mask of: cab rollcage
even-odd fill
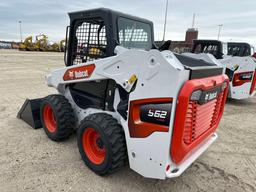
[[[198,53],[196,52],[202,53],[205,51],[203,50],[209,46],[216,46],[216,50],[213,52],[210,53],[215,56],[216,59],[222,59],[223,57],[223,46],[221,42],[222,41],[214,40],[193,40],[193,44],[192,51],[190,52],[194,53]],[[198,50],[199,49],[201,50]]]
[[[118,19],[123,18],[144,23],[150,25],[151,36],[149,37],[152,44],[150,48],[155,48],[154,43],[154,37],[153,24],[151,21],[141,18],[122,13],[108,9],[104,8],[95,9],[75,12],[69,13],[70,21],[70,25],[66,32],[67,45],[65,56],[65,62],[66,66],[70,66],[81,63],[89,61],[96,59],[108,57],[115,55],[114,50],[116,46],[120,44],[119,40],[118,29]]]
[[[251,49],[251,45],[247,43],[241,42],[228,42],[228,55],[237,56],[243,57],[246,56],[251,56],[253,54]]]

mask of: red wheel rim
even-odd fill
[[[57,127],[54,113],[51,106],[47,104],[47,105],[44,106],[43,111],[43,118],[45,126],[49,132],[54,133],[56,131]]]
[[[101,164],[105,160],[106,152],[105,147],[100,135],[95,129],[91,128],[87,128],[84,132],[82,137],[83,149],[86,155],[92,163],[96,164],[97,165]]]

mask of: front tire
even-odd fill
[[[125,140],[125,136],[123,130],[121,126],[111,115],[103,113],[96,113],[86,117],[81,123],[78,129],[77,135],[78,142],[78,146],[80,154],[83,160],[88,167],[98,175],[106,175],[111,173],[117,170],[121,167],[125,165],[127,160],[127,153]]]
[[[46,134],[51,140],[56,141],[62,141],[67,139],[74,131],[75,118],[72,107],[68,101],[64,96],[60,95],[50,95],[46,97],[45,97],[42,102],[40,108],[41,121],[43,126],[43,128]]]

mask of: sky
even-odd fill
[[[154,22],[155,40],[162,40],[163,32],[165,5],[166,0],[89,0],[14,0],[0,0],[0,40],[13,40],[20,41],[19,22],[22,21],[22,33],[23,39],[30,35],[34,36],[41,33],[47,34],[51,42],[62,40],[65,36],[66,26],[69,25],[69,18],[67,14],[69,12],[101,7],[109,8],[148,19]],[[221,32],[220,40],[225,41],[244,41],[253,44],[256,48],[256,1],[254,0],[174,0],[169,0],[168,11],[166,35],[165,39],[176,40],[184,40],[185,36],[185,32],[187,28],[191,27],[193,13],[196,13],[195,26],[199,31],[199,39],[217,39],[218,31],[218,25],[223,24]]]

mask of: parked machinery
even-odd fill
[[[61,40],[59,44],[60,52],[64,52],[66,47],[66,39],[62,39],[64,40]]]
[[[24,42],[19,45],[19,50],[26,51],[42,51],[59,52],[61,50],[60,46],[60,44],[56,43],[49,43],[48,38],[45,34],[39,34],[41,35],[37,35],[36,38],[35,42],[33,42],[32,37],[32,36],[27,37]],[[61,46],[63,46],[63,44],[62,40],[60,43],[62,44]],[[63,50],[63,47],[62,48]]]
[[[60,44],[58,43],[51,43],[53,44],[49,44],[47,48],[47,51],[54,52],[60,52]]]
[[[245,99],[255,94],[254,93],[256,83],[256,74],[255,76],[256,63],[252,57],[252,49],[250,45],[246,43],[234,43],[232,42],[226,43],[216,40],[194,40],[193,45],[192,52],[193,54],[186,53],[184,54],[193,57],[194,53],[198,54],[199,53],[207,53],[211,54],[226,68],[225,72],[229,78],[230,82],[229,89],[229,97],[235,99]]]
[[[36,38],[35,46],[37,51],[47,51],[48,49],[48,37],[44,34],[39,34],[41,35],[37,35]]]
[[[183,173],[217,138],[216,130],[221,119],[228,90],[228,78],[223,72],[223,67],[218,65],[213,58],[207,56],[203,61],[182,55],[175,54],[168,50],[158,49],[154,46],[153,23],[150,21],[108,9],[103,8],[70,13],[70,27],[66,61],[66,66],[51,72],[47,77],[47,85],[55,88],[59,93],[42,98],[26,101],[17,116],[36,128],[43,126],[45,132],[49,138],[55,141],[61,141],[66,139],[76,130],[79,151],[82,159],[91,170],[100,175],[110,174],[129,162],[129,167],[145,177],[161,179],[176,177]]]
[[[19,50],[24,51],[34,51],[36,48],[34,43],[33,42],[33,38],[34,37],[30,36],[26,38],[23,43],[20,43],[19,48]]]

